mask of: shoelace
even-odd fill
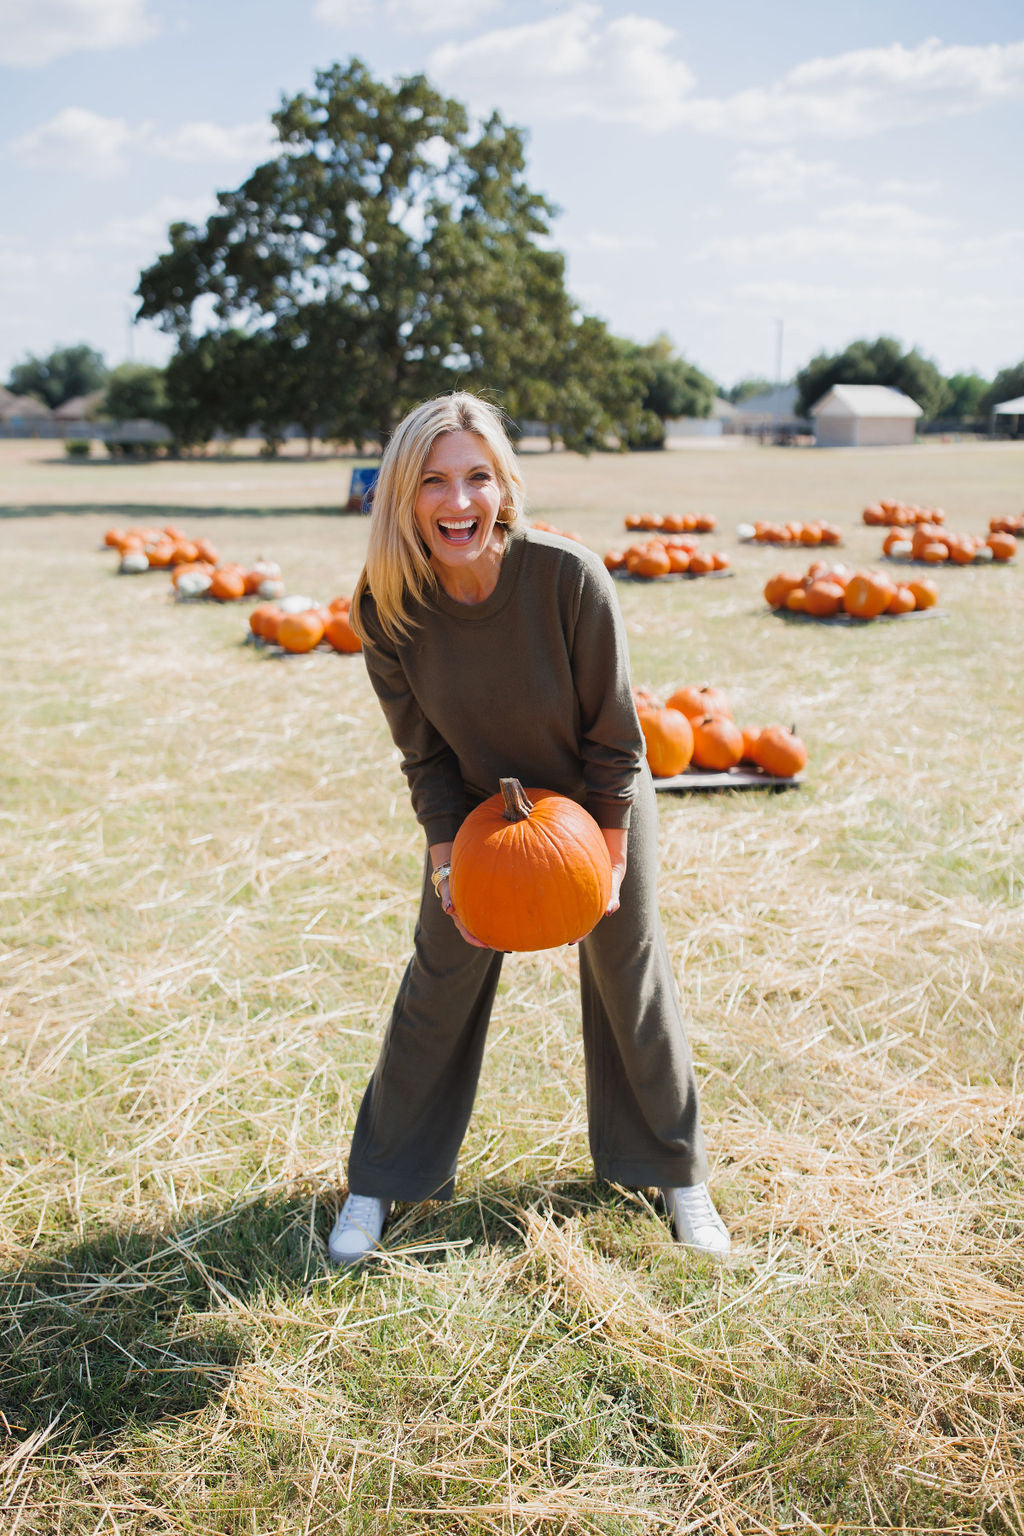
[[[703,1183],[695,1186],[677,1188],[675,1192],[676,1205],[694,1227],[707,1224],[718,1227],[720,1219],[711,1199],[707,1186]]]
[[[345,1225],[357,1227],[363,1230],[372,1230],[380,1221],[380,1203],[375,1197],[350,1195],[347,1204],[348,1208],[345,1214]]]

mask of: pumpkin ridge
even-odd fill
[[[563,834],[562,846],[546,824],[542,820],[538,828],[555,854],[557,862],[562,868],[569,868],[571,862],[567,856],[568,853],[588,855],[588,844],[583,836],[573,831],[572,835],[571,850],[565,846],[569,839]],[[572,904],[573,910],[572,914],[575,920],[581,913],[580,891],[575,887],[572,892],[573,900]],[[600,888],[599,879],[593,882]]]

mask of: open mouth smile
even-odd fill
[[[443,540],[449,544],[463,545],[471,542],[480,523],[477,518],[469,518],[439,520],[436,525]]]

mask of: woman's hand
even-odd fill
[[[601,828],[607,846],[612,866],[612,884],[609,900],[603,916],[609,916],[618,911],[620,903],[620,891],[627,867],[627,842],[628,834],[625,829],[615,829]]]
[[[456,913],[451,896],[449,879],[446,877],[438,883],[436,889],[444,912],[451,918],[464,941],[473,947],[484,949],[490,947],[477,939],[463,924]],[[450,862],[450,856],[453,844],[449,842],[430,846],[429,850],[432,868],[436,870]]]

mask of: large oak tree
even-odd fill
[[[359,60],[318,72],[313,90],[285,100],[272,118],[282,147],[236,190],[218,194],[218,209],[202,228],[179,222],[169,228],[170,248],[140,276],[140,318],[156,319],[180,344],[167,376],[168,420],[183,441],[201,441],[215,430],[256,425],[273,441],[290,422],[341,440],[385,439],[404,413],[422,399],[458,386],[492,390],[515,418],[540,418],[573,447],[601,442],[611,432],[626,439],[644,391],[600,322],[578,314],[564,287],[564,259],[551,245],[552,206],[525,182],[524,135],[495,114],[475,127],[462,104],[439,94],[421,74],[389,84],[375,80]]]

